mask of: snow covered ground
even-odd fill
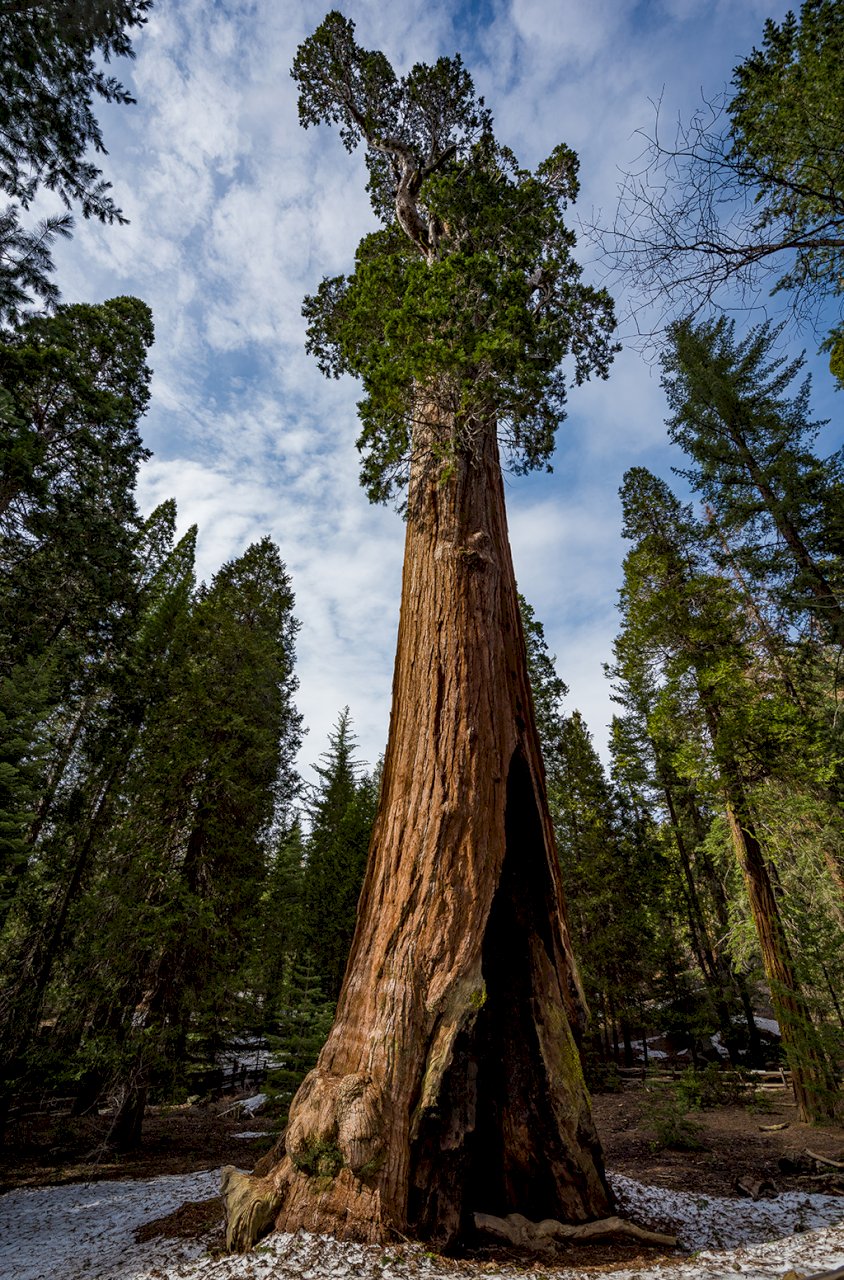
[[[142,1181],[118,1181],[16,1190],[0,1197],[0,1277],[17,1280],[411,1280],[466,1280],[469,1268],[429,1255],[419,1248],[387,1249],[347,1244],[304,1234],[270,1236],[248,1256],[212,1258],[199,1243],[162,1238],[139,1244],[133,1240],[136,1227],[169,1213],[186,1201],[204,1200],[218,1192],[219,1172],[211,1171]],[[686,1249],[700,1251],[677,1259],[663,1259],[644,1269],[602,1272],[613,1280],[768,1280],[844,1267],[844,1200],[836,1197],[790,1193],[760,1202],[711,1197],[645,1186],[617,1174],[612,1180],[623,1212],[651,1226],[671,1226]],[[596,1280],[595,1270],[542,1268],[550,1280]],[[501,1266],[500,1276],[517,1275],[517,1268]],[[477,1277],[491,1274],[487,1264]]]

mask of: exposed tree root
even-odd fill
[[[535,1223],[518,1213],[512,1213],[503,1218],[481,1213],[474,1213],[474,1223],[477,1230],[503,1240],[516,1247],[545,1252],[555,1250],[558,1242],[567,1241],[585,1242],[618,1239],[630,1239],[655,1246],[676,1247],[676,1237],[649,1231],[616,1216],[571,1226],[550,1218]]]
[[[231,1252],[246,1252],[260,1239],[272,1230],[283,1196],[268,1178],[257,1178],[230,1165],[222,1169],[221,1190],[225,1212],[226,1234],[226,1247]]]

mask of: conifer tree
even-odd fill
[[[149,308],[135,298],[116,298],[100,305],[62,306],[55,315],[31,318],[0,340],[0,383],[8,409],[0,428],[3,434],[0,470],[0,559],[4,624],[0,636],[0,661],[5,671],[27,656],[60,644],[67,648],[61,663],[70,673],[116,642],[115,629],[133,590],[133,545],[141,522],[133,499],[137,469],[147,454],[140,440],[139,423],[148,403],[150,372],[146,360],[154,336]]]
[[[293,645],[296,631],[289,577],[274,544],[265,538],[219,571],[208,588],[202,588],[170,657],[167,698],[152,709],[135,752],[122,818],[109,835],[115,847],[101,892],[110,929],[100,931],[99,952],[108,956],[111,985],[121,991],[120,1062],[124,1099],[111,1138],[122,1148],[137,1144],[148,1089],[183,1060],[186,1041],[201,1011],[215,1008],[254,942],[268,860],[268,843],[276,810],[290,794],[292,759],[298,747],[300,719],[294,707]]]
[[[838,564],[838,532],[830,520],[841,491],[841,457],[820,460],[810,448],[820,426],[809,418],[810,379],[805,379],[792,399],[786,394],[805,363],[802,357],[790,362],[774,352],[778,331],[765,324],[753,329],[742,342],[735,341],[735,323],[723,317],[695,324],[686,319],[669,329],[669,345],[663,357],[663,383],[672,412],[669,434],[683,449],[693,465],[682,472],[711,507],[729,545],[752,580],[776,592],[779,601],[793,617],[806,609],[814,613],[832,640],[844,641],[844,604]]]
[[[357,905],[370,843],[377,802],[377,790],[369,777],[361,774],[362,765],[354,759],[355,738],[351,730],[351,719],[346,706],[329,738],[329,747],[316,771],[320,779],[309,804],[311,827],[305,850],[303,945],[314,961],[327,999],[336,1003],[345,970],[355,924]]]
[[[328,1230],[372,1241],[398,1229],[450,1245],[473,1230],[477,1207],[583,1221],[604,1215],[611,1204],[575,1046],[586,1017],[565,923],[507,535],[498,447],[500,439],[517,471],[548,464],[569,381],[606,373],[613,353],[611,300],[582,281],[562,209],[577,194],[576,157],[563,145],[531,174],[495,139],[490,116],[459,56],[418,65],[399,78],[383,54],[357,45],[353,24],[334,11],[300,47],[294,65],[302,124],[336,123],[346,149],[364,146],[372,204],[382,227],[360,242],[353,275],[327,279],[305,304],[310,348],[325,372],[360,377],[362,480],[372,498],[400,495],[408,476],[406,549],[392,716],[379,807],[352,948],[335,1021],[318,1062],[293,1101],[284,1157],[263,1180],[225,1176],[229,1248],[245,1248],[272,1226]],[[322,1179],[314,1152],[332,1152]]]
[[[67,209],[77,205],[85,216],[109,223],[126,221],[110,194],[110,186],[90,156],[105,153],[102,131],[94,113],[94,99],[121,105],[135,101],[121,83],[102,66],[114,57],[134,57],[130,33],[144,24],[153,0],[88,0],[83,4],[68,0],[55,0],[50,4],[4,3],[0,6],[0,191],[16,202],[0,209],[0,323],[13,319],[35,294],[50,304],[58,301],[58,291],[50,276],[52,271],[51,246],[56,237],[69,235],[73,224],[69,213],[45,218],[33,229],[22,224],[19,211],[28,209],[41,186],[57,193]]]
[[[700,535],[688,510],[684,510],[665,484],[640,467],[627,472],[622,493],[626,535],[635,541],[625,563],[625,584],[622,595],[626,616],[626,634],[619,646],[643,646],[652,658],[661,657],[665,694],[682,701],[685,715],[698,732],[696,768],[700,769],[704,753],[709,749],[735,853],[743,876],[774,1005],[793,1077],[800,1115],[810,1120],[833,1114],[836,1087],[808,1007],[782,917],[750,796],[751,784],[769,771],[793,720],[788,705],[773,696],[761,697],[750,680],[748,655],[735,596],[723,578],[705,571],[700,554]],[[695,742],[689,741],[686,752],[695,753]]]
[[[759,1060],[760,1044],[744,974],[734,971],[726,944],[729,927],[729,906],[722,880],[706,849],[705,840],[712,817],[710,797],[698,778],[681,775],[674,763],[674,754],[683,751],[683,709],[672,712],[670,702],[643,674],[642,649],[626,644],[623,634],[618,644],[618,665],[610,669],[617,701],[623,704],[624,714],[613,718],[611,741],[614,782],[630,797],[635,810],[660,828],[662,915],[675,923],[674,930],[660,927],[658,932],[673,934],[677,953],[690,950],[705,988],[705,997],[695,1016],[698,1033],[717,1031],[732,1061],[737,1062],[740,1049],[749,1051],[751,1062]],[[677,961],[663,965],[665,973],[678,975]],[[742,1017],[747,1027],[743,1033],[736,1023]],[[701,1020],[708,1018],[710,1024],[705,1029]],[[685,943],[680,939],[685,925]]]
[[[0,689],[4,791],[2,828],[9,861],[0,872],[5,902],[1,914],[15,913],[0,941],[0,963],[10,976],[0,1001],[0,1023],[4,1032],[0,1093],[4,1099],[32,1034],[72,908],[87,873],[127,751],[127,728],[116,729],[113,711],[117,668],[143,608],[137,554],[143,534],[133,494],[137,468],[144,455],[137,423],[147,404],[149,373],[145,358],[153,335],[148,307],[123,297],[98,306],[63,307],[55,316],[31,318],[0,339],[3,452],[0,472]]]
[[[283,1107],[287,1107],[308,1073],[314,1066],[332,1023],[335,1004],[325,996],[313,958],[308,952],[301,952],[291,957],[278,993],[278,1001],[273,1034],[269,1039],[275,1054],[282,1062],[267,1078],[270,1088],[276,1091]]]
[[[304,881],[305,839],[298,814],[280,825],[270,860],[262,899],[255,946],[250,958],[254,974],[252,982],[264,1012],[264,1020],[268,1030],[273,1018],[273,1011],[279,1007],[291,969],[301,951],[304,927]]]
[[[767,662],[804,726],[799,739],[792,733],[790,785],[814,794],[813,806],[825,808],[834,827],[844,793],[841,770],[842,744],[836,693],[838,654],[844,635],[844,581],[841,574],[843,484],[841,452],[822,460],[811,448],[821,424],[812,422],[808,413],[809,379],[805,379],[792,399],[786,394],[803,364],[802,357],[790,363],[774,352],[776,333],[768,325],[753,329],[742,342],[735,342],[733,323],[723,319],[695,325],[687,321],[672,327],[663,381],[674,413],[668,424],[673,439],[682,447],[693,466],[683,471],[707,502],[716,558],[735,581]],[[844,861],[833,839],[828,842],[826,863],[844,903]],[[800,645],[793,643],[795,625],[802,630]]]
[[[120,621],[121,648],[113,642],[97,657],[89,656],[85,680],[63,688],[45,723],[39,725],[42,758],[35,805],[22,838],[26,849],[26,870],[16,880],[11,926],[0,940],[0,960],[6,976],[0,1014],[3,1030],[2,1080],[4,1097],[21,1072],[34,1069],[29,1059],[42,1005],[57,966],[83,927],[91,906],[88,885],[95,880],[109,851],[112,827],[120,816],[122,787],[145,715],[167,692],[166,671],[174,636],[193,589],[193,530],[173,549],[175,505],[167,502],[146,521],[135,546],[134,596]],[[84,1006],[90,987],[83,981],[83,992],[70,994]],[[45,716],[43,703],[37,714]]]

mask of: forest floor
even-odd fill
[[[813,1158],[844,1162],[844,1127],[800,1125],[784,1094],[775,1096],[764,1113],[740,1105],[693,1112],[701,1150],[654,1149],[653,1098],[640,1088],[593,1098],[595,1116],[621,1212],[649,1227],[677,1230],[684,1253],[660,1252],[630,1243],[571,1247],[554,1259],[526,1260],[496,1248],[480,1249],[467,1260],[439,1259],[419,1249],[373,1250],[307,1237],[275,1237],[244,1259],[222,1257],[221,1206],[215,1195],[220,1165],[229,1163],[248,1169],[273,1144],[273,1122],[263,1116],[222,1115],[232,1100],[206,1107],[156,1109],[146,1118],[142,1148],[119,1158],[104,1147],[108,1117],[77,1120],[35,1117],[21,1124],[0,1158],[0,1224],[0,1270],[23,1280],[74,1280],[82,1276],[135,1280],[145,1277],[299,1277],[316,1280],[402,1276],[452,1278],[516,1273],[565,1277],[657,1277],[661,1280],[708,1280],[712,1277],[801,1277],[844,1262],[844,1172]]]
[[[797,1121],[796,1108],[784,1091],[771,1094],[764,1111],[747,1106],[723,1106],[692,1111],[689,1118],[699,1127],[700,1150],[655,1149],[651,1096],[639,1088],[593,1096],[593,1112],[609,1169],[651,1185],[718,1196],[740,1196],[748,1194],[737,1183],[762,1184],[764,1196],[786,1191],[840,1191],[844,1196],[844,1169],[826,1168],[808,1155],[808,1151],[837,1162],[844,1162],[844,1129],[843,1125],[808,1126]]]

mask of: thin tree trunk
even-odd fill
[[[726,536],[718,523],[711,507],[706,506],[705,510],[710,524],[715,530],[733,574],[743,595],[747,609],[763,639],[765,650],[783,682],[783,686],[792,702],[807,717],[808,709],[792,680],[777,643],[777,639],[757,605],[742,573],[735,561]],[[833,908],[840,923],[844,924],[844,857],[838,846],[824,840],[822,847],[823,856],[840,898]],[[824,790],[824,797],[835,813],[841,812],[842,798],[839,788],[829,784]],[[789,545],[804,570],[807,564],[814,564],[802,543],[804,558],[799,560],[790,540]],[[838,614],[832,613],[840,630],[839,639],[844,638],[844,616],[839,609]],[[828,603],[830,596],[836,600],[827,584],[828,595],[822,592],[817,597]],[[775,500],[771,491],[767,490],[766,502]]]
[[[788,547],[795,562],[807,577],[810,590],[819,604],[818,617],[826,624],[835,641],[844,643],[844,610],[825,576],[811,555],[794,524],[782,507],[745,440],[741,427],[738,423],[729,422],[728,427],[729,434],[750,477],[765,505],[777,530]]]
[[[805,1121],[833,1118],[835,1110],[836,1086],[798,981],[771,880],[760,845],[750,820],[740,784],[729,778],[726,783],[728,820],[734,846],[742,869],[771,996],[792,1078],[800,1118]]]
[[[732,756],[717,752],[719,709],[710,695],[699,693],[716,755],[717,764],[733,844],[746,886],[751,912],[783,1045],[792,1073],[793,1086],[800,1118],[808,1122],[834,1117],[837,1098],[837,1087],[799,982],[781,916],[774,886],[754,824],[740,769]]]
[[[621,1027],[623,1047],[623,1061],[625,1068],[631,1068],[634,1064],[632,1038],[630,1024],[626,1017],[622,1017],[621,1022]]]
[[[686,884],[682,886],[687,904],[688,917],[693,949],[705,981],[711,993],[719,1023],[721,1037],[733,1066],[737,1063],[736,1039],[732,1024],[731,996],[735,994],[730,972],[724,957],[716,952],[700,901],[692,868],[690,855],[670,785],[662,777],[662,787]]]
[[[245,1248],[274,1221],[281,1230],[305,1229],[372,1241],[398,1230],[449,1248],[466,1236],[476,1211],[583,1222],[606,1215],[611,1203],[576,1044],[587,1024],[584,1001],[571,950],[528,679],[495,436],[490,425],[478,430],[473,456],[459,455],[446,477],[435,447],[452,429],[429,408],[430,422],[416,429],[391,722],[381,795],[351,953],[332,1029],[314,1071],[306,1078],[291,1107],[285,1157],[265,1180],[248,1185],[227,1174],[228,1247]]]
[[[600,1002],[601,1032],[603,1048],[603,1055],[604,1061],[608,1063],[611,1059],[611,1051],[609,1037],[609,1022],[607,1010],[607,1001],[603,988],[600,993]]]
[[[696,849],[708,888],[719,927],[724,935],[729,930],[729,904],[725,890],[704,844],[706,829],[699,808],[691,797],[687,797],[683,805],[692,821],[697,838]],[[749,1053],[751,1065],[760,1065],[762,1061],[762,1045],[747,982],[743,973],[737,972],[731,975],[734,982],[742,1008],[747,1028]]]
[[[114,767],[100,788],[85,838],[76,855],[73,866],[60,898],[56,904],[48,926],[45,921],[38,928],[22,958],[14,983],[0,1001],[0,1028],[3,1034],[3,1046],[0,1052],[0,1097],[4,1096],[9,1087],[9,1078],[35,1034],[42,1003],[62,944],[69,915],[80,891],[94,845],[106,815],[109,798],[120,771],[120,765]],[[0,1143],[4,1131],[0,1128]]]

